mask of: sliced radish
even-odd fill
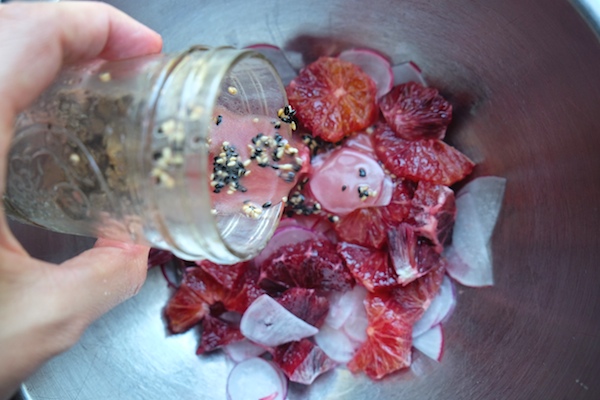
[[[362,302],[358,304],[344,324],[342,330],[347,334],[349,338],[356,342],[361,343],[365,342],[367,338],[367,330],[369,322],[364,304]]]
[[[235,362],[238,363],[246,360],[252,358],[257,357],[268,351],[263,347],[246,339],[243,340],[236,342],[231,343],[223,347],[224,352]]]
[[[393,74],[391,66],[387,58],[374,50],[366,49],[350,49],[339,54],[338,58],[352,63],[358,66],[373,79],[377,87],[377,96],[378,98],[390,91],[393,85]]]
[[[498,177],[482,177],[474,180],[464,187],[459,193],[456,200],[457,214],[452,239],[452,245],[447,248],[444,253],[448,261],[448,274],[462,284],[468,286],[479,287],[493,285],[493,272],[492,257],[489,242],[499,214],[503,199],[506,183],[506,179]]]
[[[362,285],[356,285],[352,290],[342,293],[334,293],[329,297],[330,305],[330,309],[324,323],[335,329],[340,329],[345,323],[354,311],[361,308],[364,309],[363,301],[366,299],[367,291]]]
[[[337,215],[345,215],[359,208],[382,206],[389,204],[393,187],[390,181],[386,183],[386,175],[376,158],[357,150],[349,148],[340,148],[328,154],[325,160],[319,167],[314,169],[312,177],[307,184],[315,198],[325,210]],[[358,193],[362,190],[365,194],[366,198],[362,198]]]
[[[351,360],[356,350],[356,346],[342,330],[335,329],[325,324],[320,329],[318,334],[314,338],[316,343],[328,357],[337,362],[341,363],[345,363]]]
[[[460,196],[468,193],[472,196],[474,205],[473,218],[477,218],[483,235],[489,240],[492,234],[499,215],[503,200],[506,184],[506,179],[501,177],[489,176],[477,178],[467,184],[457,195]]]
[[[413,347],[415,348],[428,357],[439,362],[443,355],[443,351],[444,343],[442,325],[437,325],[413,339]]]
[[[455,290],[452,281],[446,276],[444,276],[439,292],[432,301],[429,307],[420,319],[415,324],[413,327],[413,338],[422,334],[434,326],[448,319],[456,304],[456,299]]]
[[[264,399],[277,400],[282,400],[286,399],[287,393],[287,380],[282,372],[273,364],[261,358],[251,358],[236,365],[232,370],[229,375],[227,383],[227,395],[229,400],[260,400]]]
[[[453,231],[452,244],[443,251],[448,262],[447,269],[448,274],[462,284],[467,286],[480,287],[493,285],[493,273],[490,250],[488,244],[488,238],[479,221],[476,212],[476,200],[469,192],[456,199],[457,215]]]
[[[420,68],[416,64],[411,61],[393,66],[392,69],[394,78],[393,83],[394,86],[410,82],[415,82],[420,84],[423,86],[427,86],[426,82],[423,77]]]
[[[259,266],[273,254],[283,246],[295,244],[309,240],[313,240],[317,238],[317,234],[305,227],[298,225],[290,225],[292,224],[286,226],[277,228],[275,232],[265,248],[255,257],[254,262]]]
[[[292,67],[284,53],[279,47],[268,44],[254,44],[245,48],[253,50],[261,54],[271,62],[279,74],[283,84],[287,86],[299,73]]]
[[[270,347],[274,347],[289,342],[312,336],[318,333],[318,329],[297,317],[282,306],[277,301],[265,294],[257,298],[249,307],[243,315],[240,325],[240,329],[243,335],[250,340],[259,344]]]

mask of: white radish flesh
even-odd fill
[[[279,368],[264,359],[258,358],[251,358],[236,365],[230,373],[227,383],[227,395],[229,400],[259,400],[263,399],[278,400],[282,400],[286,399],[287,393],[287,380]]]
[[[330,308],[327,316],[325,320],[325,323],[335,329],[341,328],[354,310],[361,306],[364,309],[363,301],[366,299],[367,291],[362,285],[356,285],[353,289],[342,294],[338,293],[331,295],[329,299],[330,303]]]
[[[444,345],[443,332],[441,325],[436,325],[429,330],[413,339],[413,347],[415,348],[428,357],[439,362],[442,358]]]
[[[318,333],[318,329],[300,319],[279,304],[276,300],[265,294],[257,298],[249,307],[244,314],[241,321],[240,326],[241,333],[250,340],[259,344],[270,347],[275,347],[282,344],[312,336]]]
[[[467,286],[478,287],[493,285],[493,274],[491,256],[488,246],[488,242],[475,213],[475,200],[471,194],[467,193],[456,199],[457,215],[453,229],[452,244],[445,249],[444,254],[448,262],[447,269],[448,274],[460,283]]]
[[[246,360],[252,358],[257,357],[261,355],[266,352],[265,348],[246,339],[236,342],[231,343],[223,347],[224,352],[235,362],[238,363]]]
[[[315,337],[315,342],[328,357],[337,362],[341,363],[345,363],[351,360],[356,350],[356,347],[347,335],[341,330],[333,328],[327,325],[323,325],[320,329],[318,334]]]
[[[393,85],[393,74],[391,66],[387,58],[380,54],[370,49],[350,49],[339,54],[338,58],[353,63],[359,67],[374,80],[377,87],[377,96],[378,98],[384,95],[390,91]]]
[[[448,261],[448,274],[462,284],[466,286],[479,287],[493,285],[492,255],[489,244],[501,207],[506,183],[506,179],[498,177],[482,177],[474,180],[464,187],[459,193],[456,199],[457,214],[452,239],[452,245],[447,248],[444,253]]]
[[[506,184],[506,179],[501,177],[489,176],[477,178],[470,182],[459,191],[458,197],[468,193],[472,196],[474,205],[474,217],[478,220],[482,233],[488,241],[491,237],[499,215],[503,200]]]
[[[367,314],[363,302],[360,302],[360,304],[357,304],[353,311],[348,318],[344,324],[343,327],[344,332],[348,335],[349,338],[356,342],[361,343],[365,342],[367,338],[367,330],[369,322]]]

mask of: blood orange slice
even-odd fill
[[[422,180],[443,185],[450,186],[466,177],[474,167],[474,163],[462,153],[440,140],[434,139],[410,141],[399,138],[386,124],[380,124],[373,136],[375,151],[380,161],[395,175],[417,181]]]
[[[348,367],[352,372],[364,371],[368,376],[374,379],[380,379],[387,375],[410,365],[411,361],[412,333],[414,323],[422,316],[439,290],[444,272],[444,267],[438,267],[426,275],[404,287],[398,287],[390,290],[373,293],[369,293],[365,301],[365,305],[369,322],[367,330],[367,338],[353,359],[349,362]]]
[[[452,118],[452,105],[442,97],[436,89],[426,87],[414,82],[408,82],[395,87],[380,100],[380,108],[387,122],[398,136],[408,140],[424,139],[442,139]]]
[[[372,79],[357,66],[351,63],[337,58],[322,57],[303,69],[297,78],[293,80],[287,88],[289,102],[296,110],[299,121],[316,136],[330,142],[338,142],[349,134],[366,128],[375,122],[378,112],[376,101],[377,88]]]

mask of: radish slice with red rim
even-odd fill
[[[293,225],[291,224],[277,228],[273,236],[262,251],[254,258],[254,262],[259,266],[278,250],[282,247],[299,243],[309,240],[314,240],[318,238],[318,235],[314,232],[307,228],[299,225]]]
[[[257,357],[265,353],[267,350],[263,347],[246,339],[236,342],[230,343],[223,347],[224,352],[235,362],[238,363],[246,360],[252,358]]]
[[[229,400],[260,400],[264,399],[277,400],[285,400],[287,395],[287,380],[277,366],[261,358],[251,358],[236,365],[232,370],[229,375],[227,383],[227,396]]]
[[[413,339],[413,347],[415,348],[428,357],[439,362],[443,355],[444,340],[442,327],[441,325],[437,325]]]
[[[318,334],[314,336],[315,342],[328,357],[337,362],[342,363],[346,363],[351,360],[357,350],[356,346],[342,330],[335,329],[325,324],[320,329]]]
[[[415,82],[420,84],[423,86],[427,86],[426,82],[422,75],[420,68],[416,64],[411,61],[393,66],[392,69],[394,78],[393,85],[395,86],[406,83],[411,82]]]
[[[393,74],[391,65],[387,58],[381,54],[373,50],[367,49],[350,49],[339,54],[338,58],[353,63],[359,67],[372,78],[376,85],[378,98],[390,91],[393,85]]]
[[[264,294],[257,298],[248,308],[244,314],[241,321],[240,326],[241,333],[250,340],[259,344],[270,347],[275,347],[282,344],[312,336],[318,333],[318,329],[297,317],[286,309],[275,300],[268,295]]]
[[[287,86],[299,73],[292,67],[284,53],[279,47],[268,44],[254,44],[256,45],[247,46],[246,48],[257,52],[261,54],[271,62],[277,71],[284,85]]]
[[[439,292],[432,301],[429,307],[420,319],[413,325],[413,338],[418,336],[424,333],[434,326],[447,320],[452,312],[456,304],[456,298],[454,286],[451,280],[448,276],[444,276]]]

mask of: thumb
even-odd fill
[[[141,287],[146,277],[149,247],[123,243],[105,239],[99,239],[93,248],[63,263],[59,269],[61,276],[60,282],[65,292],[64,301],[64,309],[69,309],[74,319],[79,319],[84,327],[117,305],[136,294]]]

